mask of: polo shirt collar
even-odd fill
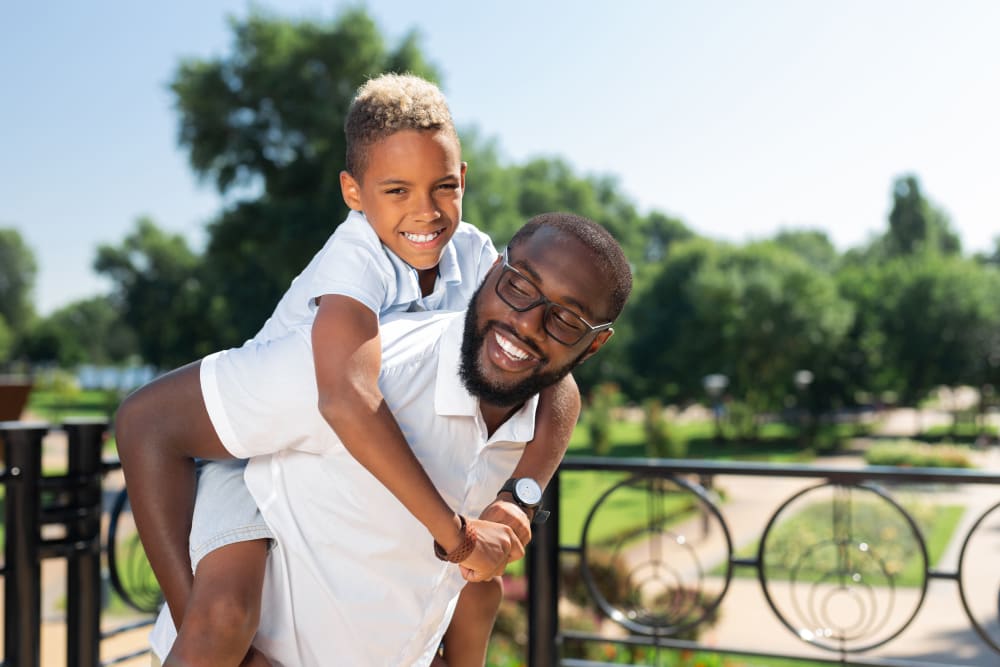
[[[420,302],[423,297],[420,289],[417,270],[404,261],[387,247],[379,242],[389,260],[393,264],[397,278],[397,290],[396,303],[402,303]],[[443,289],[446,284],[462,284],[462,274],[455,247],[453,242],[449,241],[445,247],[438,265],[438,280],[435,292]]]
[[[465,315],[453,318],[439,340],[440,349],[435,390],[435,411],[440,416],[453,416],[479,418],[479,400],[468,392],[459,374]],[[536,394],[495,431],[489,439],[516,442],[529,442],[534,436],[535,420],[538,398]]]

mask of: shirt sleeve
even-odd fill
[[[251,341],[243,346],[211,355],[202,360],[200,371],[202,393],[210,419],[224,447],[236,458],[246,458],[288,450],[296,450],[317,453],[325,451],[339,441],[319,411],[318,398],[312,352],[310,327],[299,327],[280,338],[261,343]]]
[[[346,296],[357,300],[378,315],[392,300],[396,283],[392,267],[379,245],[374,247],[364,239],[354,238],[335,239],[327,246],[319,260],[309,290],[309,300],[329,294]]]

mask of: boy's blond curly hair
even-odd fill
[[[368,149],[375,143],[401,130],[437,130],[444,131],[458,138],[446,100],[437,86],[417,76],[388,73],[371,79],[360,87],[349,108],[345,122],[347,172],[360,180],[366,167]]]

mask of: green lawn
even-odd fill
[[[58,422],[69,417],[110,418],[121,399],[119,393],[100,390],[79,390],[71,393],[39,389],[35,388],[30,395],[27,409],[45,421]]]
[[[921,560],[917,554],[915,542],[904,538],[909,529],[885,503],[862,501],[853,503],[851,515],[852,531],[857,542],[869,542],[884,560],[877,564],[855,551],[849,552],[849,557],[858,559],[854,566],[874,584],[888,584],[890,574],[894,585],[904,587],[920,586],[924,577]],[[767,576],[773,580],[790,577],[793,565],[800,564],[806,548],[832,536],[829,503],[815,503],[781,522],[772,534],[769,551],[773,554],[766,564]],[[927,549],[930,568],[934,567],[947,547],[964,512],[965,507],[950,505],[917,505],[906,503],[905,507],[915,519],[923,535]],[[797,579],[809,581],[819,578],[829,571],[843,554],[831,545],[825,549],[813,550],[809,555],[816,568],[803,567],[796,572]],[[760,542],[756,540],[735,551],[738,558],[751,558],[757,555]],[[756,577],[756,568],[735,568],[735,576]],[[714,573],[723,574],[721,565]]]

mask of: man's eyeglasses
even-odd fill
[[[508,251],[505,247],[501,272],[495,286],[495,290],[500,299],[517,312],[524,312],[544,304],[543,327],[547,334],[557,341],[569,347],[578,343],[589,333],[602,331],[613,327],[613,322],[593,325],[571,310],[552,301],[543,295],[534,282],[509,263]]]

